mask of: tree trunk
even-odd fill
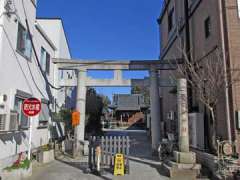
[[[214,108],[211,107],[210,110],[210,112],[212,120],[211,137],[212,135],[211,140],[211,148],[214,153],[216,153],[217,149],[216,136],[216,121],[215,117]]]

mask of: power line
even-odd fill
[[[2,27],[4,33],[10,46],[10,48],[11,48],[14,55],[21,70],[26,81],[30,91],[31,91],[32,94],[33,92],[33,91],[29,81],[24,71],[22,66],[21,65],[20,61],[12,44],[9,36],[6,30],[3,25],[0,25],[0,27]],[[40,93],[42,93],[41,91]]]
[[[28,19],[25,6],[24,3],[24,1],[22,0],[23,8],[24,10],[25,20],[27,28],[28,34],[30,38],[31,43],[34,53],[38,66],[45,81],[47,85],[54,89],[59,90],[63,88],[58,88],[53,85],[49,82],[47,77],[41,66],[36,50],[31,34],[29,25],[28,20]]]

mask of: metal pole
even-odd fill
[[[186,50],[185,52],[190,62],[192,61],[191,52],[190,53],[191,49],[191,43],[190,30],[189,13],[189,0],[185,0],[184,3],[185,11],[184,9],[185,17],[185,33],[186,39],[185,43],[186,47],[185,50]],[[188,89],[188,99],[189,109],[192,109],[193,103],[193,97],[192,97],[193,95],[191,85],[192,84],[188,83],[189,88]],[[191,75],[188,71],[187,73],[188,73],[187,75],[190,79],[191,77]]]
[[[225,54],[226,50],[225,44],[224,31],[223,8],[223,2],[224,1],[220,0],[219,1],[218,5],[219,3],[220,20],[220,28],[222,43],[221,42],[222,48],[223,58],[224,64],[223,62],[224,67],[225,79],[225,83],[226,87],[225,92],[226,106],[227,124],[227,129],[228,139],[231,143],[232,139],[231,127],[230,118],[229,100],[229,88],[227,74],[227,65],[226,52]]]
[[[31,149],[32,135],[32,117],[27,118],[29,119],[29,127],[30,125],[29,130],[29,139],[28,152],[28,156],[27,156],[29,161],[30,159],[31,161]]]

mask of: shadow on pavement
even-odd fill
[[[88,162],[73,162],[65,160],[59,159],[55,159],[58,161],[62,163],[66,164],[70,166],[78,169],[82,171],[83,173],[88,174],[94,175],[104,180],[112,180],[112,179],[99,174],[94,172],[92,173],[90,172],[88,166]]]
[[[144,159],[140,159],[132,157],[129,157],[130,160],[134,162],[137,162],[138,163],[147,165],[157,170],[158,173],[163,176],[167,176],[166,172],[164,171],[162,167],[162,163],[151,162],[151,161]]]

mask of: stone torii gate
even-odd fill
[[[73,81],[64,86],[77,86],[76,110],[80,112],[80,123],[75,129],[77,140],[77,149],[80,150],[80,143],[84,141],[85,120],[86,100],[86,93],[87,87],[92,86],[96,87],[99,86],[105,87],[120,86],[132,86],[132,81],[130,80],[123,79],[122,74],[122,70],[128,70],[132,71],[137,70],[145,70],[149,71],[150,77],[150,99],[151,121],[151,128],[152,148],[154,151],[157,150],[158,145],[161,138],[160,126],[160,102],[158,80],[158,70],[173,70],[177,68],[172,65],[166,62],[162,62],[158,60],[132,61],[117,61],[113,60],[101,61],[70,60],[68,59],[53,59],[54,64],[56,64],[59,70],[77,70],[77,80]],[[110,70],[114,71],[114,79],[93,79],[87,76],[87,70]]]

